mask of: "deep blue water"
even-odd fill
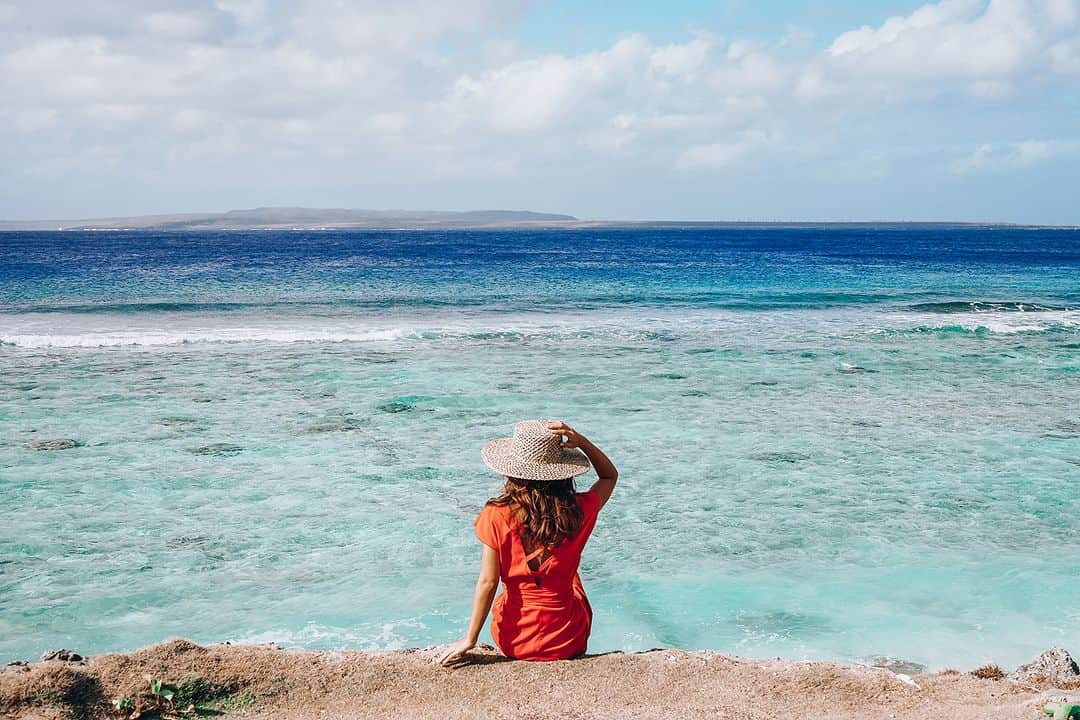
[[[48,309],[71,303],[75,310],[245,310],[255,304],[331,304],[360,307],[491,305],[505,310],[547,309],[684,303],[718,308],[825,307],[894,301],[972,292],[1007,293],[1000,300],[1053,298],[1067,304],[1080,302],[1075,273],[1080,260],[1079,231],[991,227],[860,227],[829,226],[800,228],[628,229],[554,231],[242,232],[218,233],[11,233],[0,237],[0,300],[8,311]]]

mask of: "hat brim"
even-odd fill
[[[553,463],[525,462],[516,460],[510,450],[512,438],[500,438],[486,443],[481,450],[481,455],[486,465],[493,470],[503,475],[522,479],[548,481],[567,479],[587,472],[591,467],[589,461],[582,451],[576,448],[563,448],[559,460]]]

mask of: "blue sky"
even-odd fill
[[[883,18],[910,12],[913,3],[883,0],[835,0],[831,2],[803,0],[771,0],[767,2],[699,0],[680,2],[649,2],[642,0],[627,0],[617,3],[559,0],[555,2],[531,4],[514,31],[522,43],[541,51],[579,52],[610,45],[623,35],[644,30],[653,41],[661,43],[676,42],[685,39],[686,33],[694,28],[707,28],[724,35],[768,42],[785,33],[789,25],[811,29],[820,43],[827,43],[832,37],[853,27],[880,22]]]
[[[231,209],[264,205],[432,209],[523,208],[607,219],[958,220],[1080,224],[1075,188],[1080,175],[1080,0],[802,1],[593,2],[501,0],[400,0],[392,4],[370,0],[100,0],[91,6],[55,0],[0,0],[0,219],[64,218]]]

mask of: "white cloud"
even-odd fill
[[[856,30],[844,33],[837,37],[828,50],[829,54],[836,56],[852,53],[867,53],[901,40],[904,35],[923,29],[933,28],[959,20],[967,19],[980,4],[975,0],[943,0],[943,2],[924,5],[908,16],[895,16],[889,18],[877,29],[865,25]]]
[[[1012,88],[1010,82],[999,80],[978,80],[969,85],[969,91],[973,96],[991,99],[1003,98],[1009,94]]]
[[[789,81],[794,68],[764,49],[737,53],[734,57],[729,55],[730,61],[720,65],[714,70],[711,80],[711,86],[723,92],[748,93],[771,93],[782,89]]]
[[[192,39],[202,37],[209,31],[211,24],[210,19],[200,13],[167,11],[152,12],[141,17],[140,22],[143,29],[150,34],[162,37]]]
[[[1080,151],[1080,141],[1072,140],[1025,140],[1012,145],[1008,161],[1022,166],[1032,165],[1058,156],[1073,154]]]
[[[244,25],[255,25],[265,20],[266,4],[265,0],[218,0],[215,5],[218,9],[235,17],[238,22]]]
[[[143,105],[137,104],[113,103],[97,103],[89,105],[86,109],[87,115],[99,123],[114,126],[135,122],[141,119],[145,116],[147,108]]]
[[[449,102],[450,112],[464,124],[477,121],[483,127],[500,132],[519,134],[545,130],[558,121],[570,116],[584,104],[594,103],[603,94],[618,84],[631,81],[650,57],[650,47],[646,37],[632,34],[618,41],[609,50],[570,57],[554,54],[516,62],[475,76],[466,74],[456,80]]]
[[[751,155],[778,151],[777,141],[764,132],[754,130],[743,133],[736,140],[692,146],[680,154],[675,163],[676,169],[683,171],[725,169],[743,162]]]
[[[990,144],[983,144],[976,148],[974,152],[967,156],[958,159],[953,162],[951,168],[954,173],[959,174],[966,174],[979,171],[984,169],[992,163],[994,159],[994,147]]]
[[[652,115],[641,115],[633,113],[623,113],[610,118],[604,126],[586,135],[582,144],[586,147],[599,152],[620,153],[637,148],[644,142],[654,141],[658,138],[683,136],[689,133],[704,131],[716,125],[716,119],[708,115],[679,113]]]
[[[972,153],[955,161],[951,167],[953,172],[960,175],[1003,170],[1028,168],[1046,161],[1080,153],[1080,140],[1068,139],[1055,139],[1049,140],[1029,139],[1022,141],[998,145],[986,143],[981,145]]]
[[[828,55],[854,75],[864,77],[874,76],[909,81],[924,79],[938,84],[951,79],[991,80],[1050,69],[1046,61],[1046,49],[1072,27],[1073,0],[1045,2],[1030,0],[945,0],[939,3],[925,5],[908,16],[890,18],[877,28],[865,27],[839,35],[828,49]]]
[[[725,168],[736,163],[744,158],[751,150],[751,145],[741,142],[729,142],[695,146],[683,151],[676,160],[675,167],[681,170],[712,169]]]
[[[1049,48],[1048,55],[1051,61],[1051,68],[1054,72],[1066,75],[1080,75],[1080,39],[1071,39],[1056,43]]]
[[[688,78],[694,75],[704,67],[709,55],[715,46],[717,39],[707,33],[698,33],[692,41],[683,44],[675,43],[657,48],[650,54],[650,68],[655,72],[665,75],[680,78]]]
[[[795,97],[801,100],[814,101],[842,95],[844,91],[843,85],[830,79],[822,67],[818,65],[809,65],[801,71],[796,81],[794,91]]]
[[[19,133],[33,133],[57,125],[58,121],[58,113],[51,109],[14,109],[10,108],[5,112],[0,112],[0,117],[6,117],[11,126]]]
[[[1076,0],[1045,0],[1045,10],[1046,14],[1052,23],[1062,28],[1072,28],[1077,22],[1080,11],[1078,11]]]

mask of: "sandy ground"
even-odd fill
[[[155,701],[149,692],[148,675],[184,688],[180,702],[201,707],[175,718],[211,714],[228,717],[303,720],[338,718],[720,718],[731,720],[758,718],[835,719],[839,718],[984,720],[1035,719],[1047,701],[1078,694],[1044,684],[982,679],[954,671],[903,676],[882,669],[772,660],[749,660],[717,653],[658,650],[634,654],[612,653],[553,663],[512,662],[490,650],[478,650],[470,663],[451,670],[433,664],[437,648],[380,653],[292,651],[269,646],[198,645],[177,639],[128,654],[105,654],[80,662],[48,661],[0,671],[0,716],[19,718],[124,718],[153,716]],[[132,706],[116,711],[112,701],[127,697]]]

